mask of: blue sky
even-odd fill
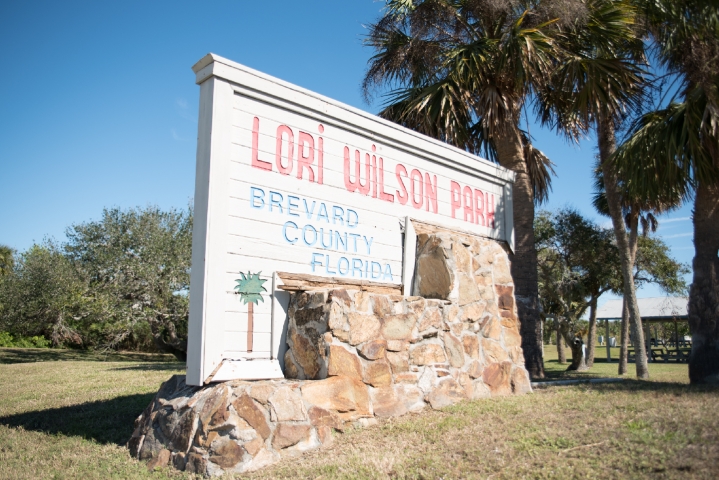
[[[240,1],[50,2],[7,0],[0,2],[0,62],[4,67],[0,82],[0,242],[22,251],[47,236],[62,240],[67,225],[99,218],[103,207],[155,206],[184,208],[193,196],[199,86],[195,85],[191,66],[209,51],[370,112],[378,112],[379,102],[369,105],[363,101],[359,85],[372,51],[362,45],[364,26],[378,17],[383,3],[370,0],[331,1],[321,0],[258,2]],[[552,133],[530,125],[536,143],[556,164],[555,188],[545,209],[574,206],[587,216],[609,225],[591,209],[591,169],[595,150],[592,138],[572,146]],[[662,218],[658,234],[671,246],[674,258],[690,264],[693,254],[690,204]],[[638,293],[640,297],[662,295],[656,287],[645,287]]]

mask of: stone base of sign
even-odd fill
[[[463,400],[531,392],[529,377],[524,365],[507,253],[500,243],[493,240],[450,232],[418,223],[418,250],[413,290],[418,296],[404,296],[364,290],[352,284],[293,292],[290,304],[285,363],[285,380],[233,381],[199,387],[186,386],[182,376],[175,376],[163,385],[152,403],[136,421],[136,429],[128,444],[133,457],[148,461],[148,467],[171,465],[181,470],[209,475],[249,472],[274,463],[280,459],[331,444],[334,432],[353,426],[367,426],[378,418],[396,416],[430,407],[441,408]]]

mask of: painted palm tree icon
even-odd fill
[[[268,280],[259,279],[260,272],[253,274],[248,271],[247,277],[244,273],[240,272],[242,278],[236,280],[237,284],[235,287],[236,293],[240,295],[244,303],[248,305],[247,349],[247,352],[252,352],[253,348],[253,306],[259,301],[264,302],[261,293],[267,290],[261,285]]]

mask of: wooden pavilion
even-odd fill
[[[687,361],[691,346],[691,342],[679,337],[677,323],[688,321],[688,297],[651,297],[637,299],[638,304],[645,332],[646,349],[649,361]],[[623,304],[623,298],[606,301],[597,311],[597,320],[605,320],[607,341],[609,337],[609,321],[621,321]],[[651,341],[650,324],[674,322],[675,339],[666,346],[652,345]],[[607,361],[611,362],[611,352],[608,340],[607,343]]]

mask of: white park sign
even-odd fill
[[[405,226],[410,219],[506,241],[513,247],[512,198],[513,173],[492,163],[359,110],[253,70],[210,53],[193,67],[201,91],[197,157],[190,306],[187,384],[195,385],[238,378],[281,378],[280,360],[285,349],[284,332],[289,294],[278,289],[282,281],[276,272],[284,272],[405,285],[405,293],[414,267],[413,244],[405,248]]]

